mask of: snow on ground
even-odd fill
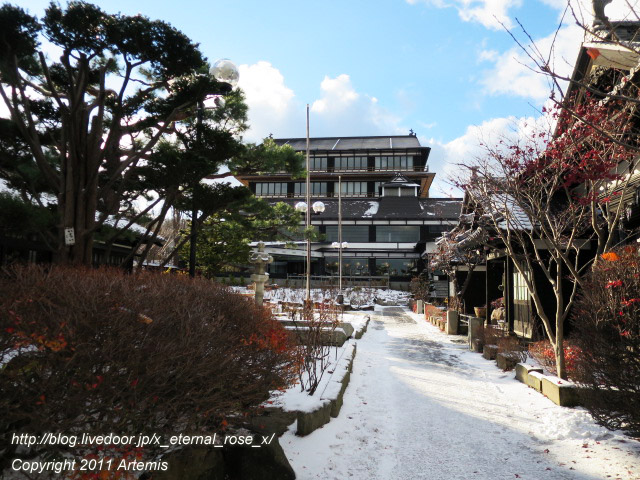
[[[355,332],[356,331],[360,330],[366,322],[366,321],[374,312],[366,312],[348,311],[338,315],[341,322],[350,323],[353,327]]]
[[[285,411],[294,411],[311,412],[321,407],[329,399],[336,398],[337,394],[336,389],[339,390],[341,381],[343,377],[357,341],[350,337],[342,347],[327,347],[328,355],[328,364],[326,370],[314,395],[310,395],[306,392],[302,391],[299,382],[283,392],[275,392],[265,406],[281,407]],[[353,312],[349,313],[338,314],[338,321],[350,323],[356,332],[362,328],[370,314],[363,312]]]
[[[376,299],[387,302],[402,304],[406,304],[410,297],[410,293],[402,291],[370,287],[348,287],[343,290],[345,304],[355,304],[361,308],[364,306],[372,306]],[[290,288],[284,287],[265,292],[264,298],[274,302],[279,301],[299,303],[302,304],[306,296],[305,290],[300,288]],[[332,288],[321,289],[317,288],[310,291],[310,296],[314,301],[321,302],[324,300],[335,300],[339,290]]]
[[[315,393],[311,395],[304,391],[302,391],[299,383],[293,386],[281,393],[277,393],[268,401],[266,406],[280,407],[285,411],[292,411],[311,412],[319,408],[331,399],[337,396],[336,387],[339,391],[340,382],[345,374],[349,359],[351,358],[355,342],[346,342],[342,347],[331,347],[328,359],[328,365],[319,383]]]
[[[597,426],[585,410],[559,407],[532,389],[514,379],[514,372],[501,372],[495,364],[468,350],[463,337],[448,336],[424,321],[423,317],[398,308],[377,306],[366,334],[358,343],[353,375],[344,397],[344,405],[338,418],[306,437],[295,437],[293,427],[279,439],[299,479],[354,479],[407,480],[422,479],[455,480],[486,479],[567,480],[640,479],[640,442]]]
[[[407,304],[411,296],[410,292],[372,287],[348,287],[343,289],[344,299],[344,303],[353,307],[363,309],[367,307],[372,307],[377,299],[383,302],[392,303],[400,305]],[[281,287],[274,289],[265,291],[264,296],[265,301],[269,301],[273,303],[282,302],[303,304],[306,297],[306,291],[302,288],[298,288]],[[338,293],[338,288],[315,288],[310,290],[310,297],[314,302],[335,301]],[[244,286],[231,286],[230,288],[237,293],[246,294],[252,294],[254,291]]]

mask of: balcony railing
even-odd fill
[[[386,275],[372,275],[365,274],[361,275],[342,275],[343,286],[361,286],[389,288],[390,277]],[[339,277],[337,273],[334,275],[310,275],[311,285],[313,287],[337,288],[339,285]],[[302,285],[306,279],[306,275],[296,274],[287,274],[286,278],[291,286]],[[273,273],[273,277],[277,276]]]
[[[428,167],[417,165],[409,167],[381,167],[377,168],[373,167],[361,168],[338,168],[332,167],[324,169],[316,168],[311,168],[310,171],[313,172],[356,172],[354,173],[361,172],[406,172],[404,171],[419,172],[428,171]]]
[[[306,194],[304,193],[271,194],[256,194],[257,197],[274,198],[305,198]],[[343,198],[376,198],[380,196],[377,192],[355,193],[349,193],[343,192]],[[314,198],[338,198],[338,192],[325,192],[323,193],[313,193],[310,195]]]
[[[417,165],[410,167],[391,167],[377,168],[373,167],[361,168],[355,168],[351,169],[347,168],[337,168],[333,167],[329,168],[311,168],[309,172],[318,172],[331,173],[335,172],[346,173],[360,173],[383,172],[429,172],[428,167]],[[274,172],[278,175],[290,175],[290,172],[284,171]],[[261,174],[249,175],[246,177],[262,176],[266,174],[259,173]]]

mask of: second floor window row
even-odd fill
[[[255,185],[255,196],[274,197],[304,197],[306,194],[306,182],[257,182]],[[383,182],[352,181],[348,182],[342,182],[341,192],[344,197],[378,197],[381,192],[381,185]],[[338,197],[339,186],[338,182],[311,182],[312,196],[331,197]]]
[[[383,156],[369,157],[365,156],[325,157],[310,157],[310,171],[379,171],[408,170],[414,170],[414,156],[404,156]]]

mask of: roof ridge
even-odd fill
[[[389,135],[369,136],[365,135],[363,136],[339,136],[317,137],[310,137],[310,139],[326,140],[333,139],[356,139],[379,138],[417,138],[413,135]],[[306,137],[291,137],[275,138],[274,136],[273,140],[281,141],[302,140],[306,140]]]

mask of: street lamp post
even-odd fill
[[[310,159],[310,134],[309,103],[306,106],[306,203],[307,207],[306,212],[306,230],[307,234],[306,255],[306,304],[310,306],[310,287],[311,265],[311,241],[309,237],[311,224],[311,209],[309,208],[311,204]]]
[[[220,59],[210,68],[209,75],[220,83],[228,85],[224,93],[231,91],[237,84],[239,77],[239,73],[237,68],[234,63],[227,59]],[[198,230],[198,210],[196,198],[196,192],[198,185],[194,181],[192,196],[191,226],[190,239],[189,272],[190,277],[195,277],[196,271],[196,254]],[[202,140],[202,132],[204,112],[205,108],[204,99],[200,99],[197,103],[196,122],[196,145],[200,148]],[[216,106],[223,106],[225,101],[220,101],[216,102]]]
[[[307,202],[297,202],[294,208],[297,211],[306,213],[306,231],[307,235],[306,244],[306,299],[307,306],[311,303],[310,293],[311,261],[311,247],[310,230],[311,222],[310,217],[312,209],[314,214],[321,214],[325,209],[324,203],[320,201],[315,201],[310,209]],[[307,193],[308,200],[310,200],[309,194]]]
[[[341,175],[339,175],[338,180],[339,180],[338,193],[338,231],[339,253],[339,267],[340,271],[339,278],[339,294],[342,301],[340,302],[341,304],[343,300],[342,285],[342,251],[343,247],[342,230],[342,190]]]
[[[298,202],[295,206],[295,210],[306,213],[305,220],[305,230],[307,235],[306,244],[306,296],[305,305],[311,305],[310,289],[311,267],[311,240],[309,236],[311,227],[311,208],[308,207],[311,203],[310,161],[310,134],[309,111],[309,103],[306,106],[306,196],[306,202]],[[312,206],[314,214],[321,214],[325,209],[323,202],[317,201]]]
[[[339,288],[337,302],[342,305],[344,298],[343,294],[342,271],[342,267],[343,259],[342,250],[348,246],[347,242],[342,242],[342,198],[341,175],[339,175],[338,178],[338,242],[333,242],[332,247],[339,249]]]

